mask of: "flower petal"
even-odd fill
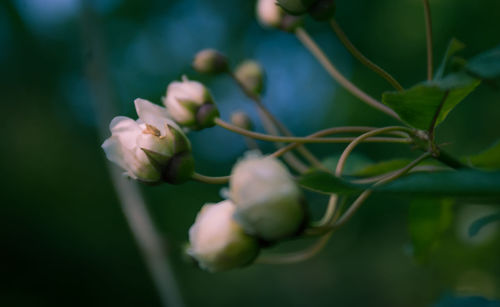
[[[126,148],[131,150],[136,147],[137,138],[141,132],[141,128],[137,122],[127,117],[120,116],[113,118],[110,124],[110,128],[112,135],[117,137],[121,145]]]
[[[134,100],[136,111],[141,121],[148,124],[153,126],[161,131],[161,135],[166,135],[165,126],[166,124],[179,128],[171,118],[169,113],[166,108],[160,106],[152,103],[144,99],[138,98]]]

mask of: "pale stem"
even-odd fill
[[[293,136],[290,130],[274,116],[272,114],[265,106],[262,102],[260,96],[250,91],[235,76],[232,71],[227,71],[231,77],[238,85],[246,95],[256,103],[259,114],[264,125],[266,120],[266,119],[271,122],[271,125],[268,124],[266,128],[269,132],[272,131],[271,127],[276,126],[284,135],[289,136]],[[297,150],[298,150],[301,155],[313,165],[317,167],[323,167],[320,161],[308,150],[303,146],[298,146]],[[291,154],[287,154],[286,159],[287,157],[287,162],[291,162],[299,168],[301,173],[308,169],[301,161]],[[277,132],[272,134],[278,135]]]
[[[256,261],[256,263],[261,264],[288,264],[300,262],[309,259],[321,251],[328,241],[333,233],[333,231],[331,231],[324,235],[319,239],[312,245],[306,249],[296,252],[285,254],[279,254],[263,255],[259,257]]]
[[[339,159],[335,172],[336,176],[340,177],[348,157],[354,149],[357,146],[365,140],[376,135],[393,131],[402,131],[406,132],[411,133],[411,129],[397,126],[387,127],[376,129],[361,135],[353,140],[346,148]]]
[[[301,144],[310,143],[347,143],[351,142],[356,138],[352,137],[333,137],[329,138],[323,137],[293,137],[275,136],[269,135],[247,130],[231,124],[226,122],[219,118],[216,118],[215,121],[216,124],[221,127],[231,131],[248,137],[265,141],[287,143],[297,143]],[[411,139],[403,138],[370,138],[365,141],[372,142],[385,142],[410,143],[413,141]],[[399,127],[399,129],[404,129],[404,127]]]
[[[399,121],[401,121],[400,117],[391,109],[367,94],[356,86],[341,74],[340,72],[327,57],[320,48],[302,27],[298,27],[295,32],[297,37],[308,50],[312,53],[331,76],[343,87],[352,94],[364,102],[373,107],[391,116]]]
[[[334,224],[333,229],[336,229],[344,225],[354,214],[361,206],[366,199],[370,196],[374,189],[367,189],[362,193],[336,223]],[[399,178],[408,172],[414,167],[424,160],[430,156],[430,153],[426,152],[405,167],[401,169],[391,176],[385,178],[375,184],[371,187],[377,187],[397,179]]]
[[[427,78],[429,81],[432,80],[433,70],[433,52],[432,23],[430,7],[429,0],[423,0],[424,9],[425,17],[426,31],[427,53]]]
[[[332,18],[330,21],[330,25],[336,34],[339,39],[349,52],[364,65],[376,73],[383,78],[397,90],[402,92],[403,88],[397,80],[391,75],[386,71],[376,64],[371,61],[358,50],[349,39],[335,19]]]

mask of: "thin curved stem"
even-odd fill
[[[197,173],[193,173],[192,177],[191,177],[193,180],[205,183],[212,184],[225,184],[229,182],[230,178],[230,176],[224,176],[216,177],[208,176]]]
[[[336,229],[344,225],[354,214],[361,206],[366,199],[370,196],[373,191],[372,188],[377,187],[397,179],[404,175],[414,167],[427,158],[431,156],[430,152],[426,152],[410,163],[405,167],[401,169],[391,176],[383,179],[374,184],[371,189],[365,190],[355,201],[336,223],[334,224],[333,229]]]
[[[429,0],[423,0],[424,10],[425,15],[426,31],[427,53],[427,78],[429,81],[432,80],[433,70],[433,52],[432,23],[430,7]]]
[[[400,121],[401,121],[400,117],[391,109],[367,94],[343,76],[340,72],[327,57],[320,48],[302,27],[298,27],[295,32],[296,35],[305,47],[313,54],[326,70],[338,83],[352,94],[369,105],[383,112]]]
[[[219,126],[226,129],[239,134],[256,139],[273,142],[305,144],[306,143],[346,143],[351,142],[356,138],[352,137],[338,137],[334,138],[310,137],[294,137],[274,136],[255,132],[244,129],[241,128],[224,121],[220,118],[216,118],[215,123]],[[410,143],[413,141],[411,139],[403,138],[371,138],[366,141],[373,142],[389,142],[406,143]],[[399,129],[404,129],[404,127],[399,127]]]
[[[328,241],[332,235],[334,231],[330,231],[330,232],[324,235],[314,244],[307,248],[298,252],[296,252],[285,254],[263,255],[256,259],[256,263],[263,264],[288,264],[300,262],[309,259],[321,251]]]
[[[354,149],[354,148],[367,139],[376,135],[393,131],[402,131],[410,133],[411,129],[405,127],[393,126],[391,127],[386,127],[373,130],[363,134],[352,141],[346,148],[339,159],[338,164],[337,162],[336,173],[335,171],[336,176],[340,177],[348,157]]]
[[[333,17],[330,21],[330,24],[332,28],[341,42],[352,55],[357,59],[364,65],[376,73],[383,78],[397,90],[402,92],[403,88],[399,82],[391,75],[386,71],[376,64],[374,63],[365,56],[354,46],[345,33]]]
[[[274,125],[282,133],[287,136],[291,136],[293,135],[284,124],[279,121],[265,106],[262,102],[260,96],[249,90],[236,77],[232,71],[228,70],[229,75],[237,84],[245,94],[245,95],[251,99],[256,103],[258,111],[262,121],[266,128],[269,132],[273,131]],[[299,146],[297,149],[301,155],[313,165],[317,167],[323,167],[320,161],[308,150],[303,146]],[[300,172],[307,170],[307,167],[303,165],[301,161],[297,159],[294,155],[290,154],[286,157],[287,162],[293,166]],[[266,119],[271,123],[268,124],[266,123]],[[275,132],[274,134],[279,134]]]

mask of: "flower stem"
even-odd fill
[[[287,136],[292,136],[292,134],[283,123],[280,122],[265,106],[262,102],[260,96],[249,90],[236,77],[233,72],[229,70],[228,73],[230,76],[241,89],[245,94],[248,97],[254,101],[257,106],[258,111],[262,121],[269,133],[273,132],[275,126],[282,133]],[[322,167],[321,162],[308,150],[303,146],[299,146],[297,149],[302,156],[306,159],[312,164],[318,167]],[[304,172],[308,168],[299,160],[298,160],[294,155],[288,154],[284,157],[287,162],[293,166],[300,172]],[[274,131],[273,135],[278,135],[278,133]]]
[[[287,143],[295,143],[299,144],[314,143],[347,143],[351,142],[356,138],[352,137],[333,137],[329,138],[315,137],[296,137],[274,136],[251,131],[241,128],[224,121],[220,118],[216,118],[215,123],[219,126],[233,132],[249,137],[265,141]],[[380,142],[403,143],[412,143],[411,139],[405,138],[369,138],[365,141],[370,142],[375,142],[382,143]],[[406,129],[403,127],[398,127],[399,130]],[[333,131],[330,129],[326,129],[326,131]]]
[[[355,201],[336,223],[333,225],[333,229],[336,229],[344,225],[354,214],[361,206],[366,199],[370,196],[373,191],[373,188],[366,190],[362,193],[360,195]],[[381,186],[382,185],[395,180],[398,179],[431,155],[430,153],[426,152],[410,163],[405,167],[401,169],[392,175],[377,182],[371,187]]]
[[[230,176],[222,176],[218,177],[206,176],[198,173],[194,173],[191,178],[196,181],[197,181],[210,184],[225,184],[229,182],[230,178]]]
[[[352,55],[357,59],[364,65],[376,73],[383,78],[397,90],[402,92],[403,88],[397,80],[391,75],[386,71],[363,55],[352,43],[348,38],[345,33],[341,28],[334,18],[330,19],[330,24],[332,28],[341,42]]]
[[[383,112],[400,121],[401,121],[400,117],[391,109],[367,94],[343,76],[314,41],[305,30],[304,28],[298,27],[295,32],[297,37],[306,48],[312,53],[331,76],[342,86],[352,94],[369,105]]]
[[[429,0],[423,0],[424,10],[425,15],[426,31],[427,53],[427,78],[429,81],[432,80],[433,70],[433,47],[432,28],[432,24],[430,7]]]

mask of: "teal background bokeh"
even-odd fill
[[[122,213],[108,173],[97,129],[96,110],[86,70],[88,51],[83,33],[81,5],[77,0],[5,0],[0,3],[0,90],[2,94],[2,131],[5,139],[0,152],[1,177],[0,234],[2,247],[0,306],[160,306],[158,296]],[[417,263],[408,252],[410,241],[407,223],[409,199],[379,196],[370,199],[353,220],[334,236],[324,251],[314,258],[303,263],[279,266],[255,265],[221,274],[207,274],[183,260],[182,251],[190,226],[203,203],[220,201],[220,187],[191,182],[181,186],[141,187],[155,222],[165,240],[182,296],[188,306],[425,306],[437,301],[443,293],[456,292],[499,299],[500,295],[500,238],[497,230],[489,241],[474,245],[460,239],[454,228],[447,233],[445,241],[427,264]],[[200,76],[189,67],[193,56],[201,48],[216,48],[228,56],[233,66],[247,58],[259,59],[268,73],[264,103],[298,135],[305,135],[321,128],[345,125],[385,125],[395,123],[386,116],[368,107],[337,85],[292,35],[260,27],[254,16],[254,1],[204,0],[160,1],[96,0],[86,2],[97,17],[92,21],[99,30],[108,61],[106,66],[119,115],[135,117],[132,100],[141,97],[159,103],[168,83],[184,74],[209,85],[224,119],[236,110],[246,110],[262,131],[253,106],[238,90],[229,78]],[[371,59],[392,73],[406,88],[425,78],[426,61],[423,10],[419,0],[339,1],[337,5],[337,19],[356,46]],[[444,53],[449,39],[456,37],[468,46],[462,54],[467,58],[499,44],[500,1],[432,0],[436,64]],[[438,130],[438,137],[452,154],[465,155],[478,152],[499,137],[500,93],[493,87],[483,85],[456,108]],[[225,175],[245,149],[243,138],[218,128],[191,134],[197,169],[203,174]],[[346,75],[375,98],[390,88],[386,82],[351,58],[338,41],[328,26],[306,19],[306,27]],[[403,145],[372,145],[360,146],[360,156],[369,161],[415,154]],[[326,203],[324,197],[308,194],[311,213],[319,217]],[[321,157],[340,154],[341,145],[310,146]],[[290,250],[306,246],[311,240],[284,243],[278,250]],[[457,208],[457,216],[468,203],[463,200]],[[261,144],[267,151],[274,148],[268,144]]]

